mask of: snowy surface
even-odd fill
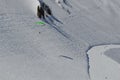
[[[114,48],[112,49],[111,49],[105,52],[105,56],[106,55],[120,64],[120,48]]]
[[[38,0],[0,0],[0,80],[88,80],[90,79],[88,66],[89,64],[87,54],[88,49],[97,45],[114,44],[119,44],[120,42],[120,26],[119,28],[120,22],[120,1],[118,0],[60,0],[60,4],[58,4],[58,0],[43,0],[51,9],[53,14],[55,18],[49,18],[54,20],[54,24],[53,22],[49,22],[50,24],[45,23],[47,24],[44,26],[42,26],[35,23],[41,20],[36,16],[36,8],[39,4]],[[120,57],[116,56],[118,57],[114,57],[119,59]],[[115,61],[117,60],[111,59],[109,59]],[[51,25],[55,24],[55,26]],[[62,22],[63,24],[59,23]],[[113,67],[116,69],[118,68]]]
[[[120,52],[115,54],[115,53],[112,53],[112,52],[115,48],[120,48],[120,45],[100,45],[102,46],[97,46],[92,48],[92,49],[88,51],[89,58],[89,62],[90,70],[89,68],[90,74],[90,76],[91,80],[119,80],[120,78],[119,74],[120,72],[120,64],[118,63],[114,60],[113,59],[119,59],[120,56],[118,56],[120,53]],[[109,57],[104,54],[110,55],[114,55],[110,57],[114,58],[112,59]],[[115,55],[117,56],[115,58],[114,54]],[[112,51],[110,49],[114,49]],[[118,51],[117,49],[116,51]]]

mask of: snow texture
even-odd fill
[[[42,0],[48,5],[51,10],[53,14],[52,16],[47,16],[45,20],[41,20],[36,16],[37,10],[37,6],[40,5],[39,0],[0,0],[0,80],[90,80],[89,65],[89,57],[87,51],[93,47],[101,45],[120,44],[120,2],[119,0]],[[109,56],[103,58],[109,59],[114,61],[120,63],[117,61],[120,57],[118,56],[119,50],[113,51],[118,53],[113,56],[112,53],[113,50],[109,50],[111,51],[104,53]],[[47,22],[43,26],[35,23],[41,21]],[[115,70],[119,68],[114,67]],[[98,65],[103,66],[98,63]],[[116,72],[116,77],[118,74]]]
[[[99,45],[101,46],[96,46],[94,47],[88,51],[89,59],[89,64],[90,66],[89,71],[91,80],[119,80],[120,78],[119,74],[120,72],[120,64],[118,63],[114,60],[115,58],[119,59],[120,56],[116,57],[114,56],[110,56],[114,59],[112,59],[105,55],[106,54],[111,55],[115,53],[112,53],[112,51],[109,50],[111,49],[120,48],[120,45]],[[117,55],[119,55],[119,53],[115,54]],[[111,52],[109,53],[108,53],[109,51]]]

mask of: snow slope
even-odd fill
[[[105,56],[106,55],[117,62],[120,63],[120,49],[118,48],[114,48],[112,49],[111,49],[105,52]]]
[[[89,72],[90,70],[90,76],[91,80],[119,80],[120,78],[119,74],[120,72],[120,64],[115,61],[114,59],[119,59],[120,58],[119,53],[120,55],[120,52],[115,54],[115,52],[109,51],[112,49],[113,50],[116,48],[120,48],[120,45],[100,45],[102,46],[98,46],[94,47],[88,51],[89,59],[89,63],[90,67]],[[108,56],[106,56],[106,54],[108,55],[112,55],[111,58]],[[114,50],[116,51],[117,51],[119,50]],[[111,59],[112,57],[113,59]]]
[[[45,26],[42,26],[35,23],[41,20],[37,18],[36,13],[36,8],[38,4],[39,4],[37,0],[0,0],[0,80],[36,80],[40,79],[41,80],[89,80],[89,71],[88,66],[89,68],[87,53],[88,49],[93,46],[97,45],[106,44],[110,44],[114,43],[116,44],[120,43],[120,30],[119,26],[120,16],[120,7],[119,9],[120,1],[118,0],[69,0],[63,1],[65,0],[60,0],[61,4],[58,5],[57,1],[53,0],[44,0],[45,3],[51,8],[53,15],[56,18],[52,18],[54,21],[54,23],[47,24],[47,22]],[[60,21],[64,24],[62,24],[57,21]],[[57,24],[55,25],[53,27],[53,24]]]

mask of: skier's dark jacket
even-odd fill
[[[45,13],[43,9],[43,8],[38,6],[37,9],[37,15],[39,18],[43,18],[41,17],[45,18]]]

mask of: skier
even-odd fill
[[[37,9],[37,15],[41,20],[41,18],[45,19],[45,13],[43,9],[43,8],[38,6]]]
[[[46,12],[48,15],[52,15],[52,12],[50,8],[48,7],[50,6],[45,5],[44,8]]]
[[[42,7],[46,14],[51,15],[52,15],[52,12],[50,8],[48,7],[50,6],[46,6],[48,5],[44,3],[43,0],[38,0],[40,4],[41,8]]]

